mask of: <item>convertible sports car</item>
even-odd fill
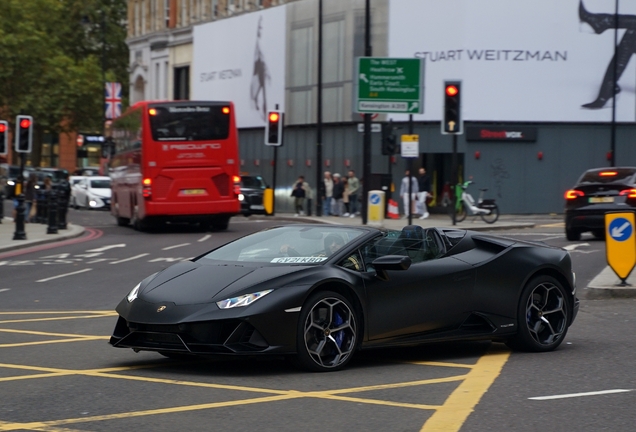
[[[169,357],[195,355],[287,355],[302,367],[314,371],[331,371],[343,368],[351,359],[356,350],[383,346],[412,345],[430,341],[468,340],[491,340],[505,343],[513,349],[538,352],[553,350],[563,341],[579,307],[569,252],[540,243],[525,242],[463,230],[407,226],[400,231],[374,228],[299,224],[263,230],[228,243],[192,260],[176,264],[143,280],[117,306],[119,317],[110,342],[115,347],[154,351]]]

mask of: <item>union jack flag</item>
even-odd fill
[[[122,107],[122,101],[121,84],[117,82],[105,82],[105,119],[114,119],[120,116]]]

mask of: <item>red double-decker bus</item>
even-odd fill
[[[131,223],[135,229],[144,229],[154,223],[167,222],[197,222],[208,228],[219,230],[227,229],[230,217],[240,213],[240,203],[238,197],[240,190],[238,136],[232,102],[200,101],[161,102],[143,101],[134,105],[112,123],[111,133],[115,148],[110,165],[110,174],[112,181],[111,213],[116,217],[118,225],[123,226]]]

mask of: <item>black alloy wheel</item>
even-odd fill
[[[554,350],[561,344],[567,333],[571,307],[568,303],[565,289],[553,276],[536,276],[528,282],[521,295],[517,313],[518,321],[518,334],[505,343],[510,347],[518,350],[534,352],[542,352]]]
[[[480,213],[480,215],[483,221],[489,224],[491,224],[497,221],[499,216],[499,211],[498,206],[494,205],[491,206],[493,207],[489,207],[490,212],[488,213]]]
[[[358,343],[357,324],[357,314],[349,301],[343,296],[335,292],[323,291],[314,294],[307,300],[302,309],[298,323],[297,344],[297,359],[300,366],[307,370],[322,372],[339,370],[345,367],[352,357]]]
[[[581,232],[575,229],[571,229],[566,227],[566,239],[569,241],[579,241],[581,238]]]

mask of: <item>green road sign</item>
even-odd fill
[[[358,57],[357,86],[355,105],[356,112],[363,113],[387,113],[420,114],[424,112],[423,98],[424,94],[424,60],[415,58],[392,58]]]

